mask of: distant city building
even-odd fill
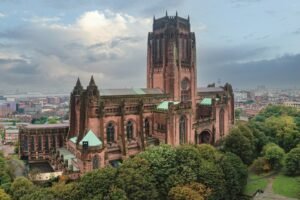
[[[16,102],[12,101],[2,100],[0,100],[0,117],[7,117],[11,115],[15,112],[16,112]]]
[[[16,144],[18,141],[19,131],[17,127],[6,127],[4,130],[4,139],[3,143],[6,144]]]
[[[296,102],[288,101],[287,102],[283,102],[283,105],[290,107],[291,107],[295,108],[300,109],[300,102]]]
[[[236,91],[234,92],[235,102],[238,103],[246,102],[250,100],[251,100],[251,96],[249,91]]]

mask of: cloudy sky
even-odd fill
[[[35,0],[0,0],[0,90],[41,91],[60,91],[69,92],[79,76],[86,86],[92,73],[98,85],[103,88],[146,87],[146,45],[147,33],[151,31],[153,14],[157,18],[165,15],[166,9],[170,15],[174,15],[177,9],[180,16],[185,17],[190,16],[192,29],[196,33],[197,43],[198,75],[198,85],[206,85],[213,82],[231,82],[235,88],[252,87],[263,84],[272,87],[298,87],[300,83],[300,0],[164,0]]]

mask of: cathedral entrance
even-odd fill
[[[211,135],[209,131],[208,130],[204,130],[206,131],[203,131],[199,134],[196,135],[196,142],[197,144],[201,144],[205,143],[206,144],[210,144],[211,142]]]

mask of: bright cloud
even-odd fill
[[[60,18],[54,17],[49,18],[41,17],[28,18],[23,20],[29,23],[26,27],[22,26],[9,31],[5,35],[6,39],[14,40],[20,42],[12,44],[8,47],[13,53],[5,55],[7,68],[12,68],[16,71],[21,72],[26,72],[24,79],[28,77],[28,72],[23,69],[32,67],[39,76],[33,76],[32,79],[38,79],[44,76],[44,82],[39,87],[43,85],[52,87],[56,87],[59,80],[70,87],[79,75],[86,83],[92,74],[106,87],[115,87],[111,82],[112,79],[124,80],[133,78],[131,73],[137,68],[144,70],[146,63],[146,52],[145,44],[147,33],[150,29],[151,25],[151,20],[146,18],[136,18],[127,14],[119,13],[115,13],[109,10],[101,11],[95,10],[86,12],[79,16],[73,23],[69,24],[61,23]],[[24,57],[30,57],[31,63],[28,61],[15,64],[14,60],[25,60]],[[138,63],[142,56],[144,62],[142,67],[132,65],[132,63]],[[0,48],[0,59],[5,56],[2,52],[9,50],[4,48]],[[9,70],[4,73],[12,73]],[[32,64],[29,67],[28,63]]]

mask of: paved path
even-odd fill
[[[273,182],[275,177],[270,177],[268,180],[268,184],[265,190],[264,189],[264,193],[260,194],[253,199],[256,200],[296,200],[298,199],[290,198],[278,195],[273,193],[273,189],[272,188]]]

